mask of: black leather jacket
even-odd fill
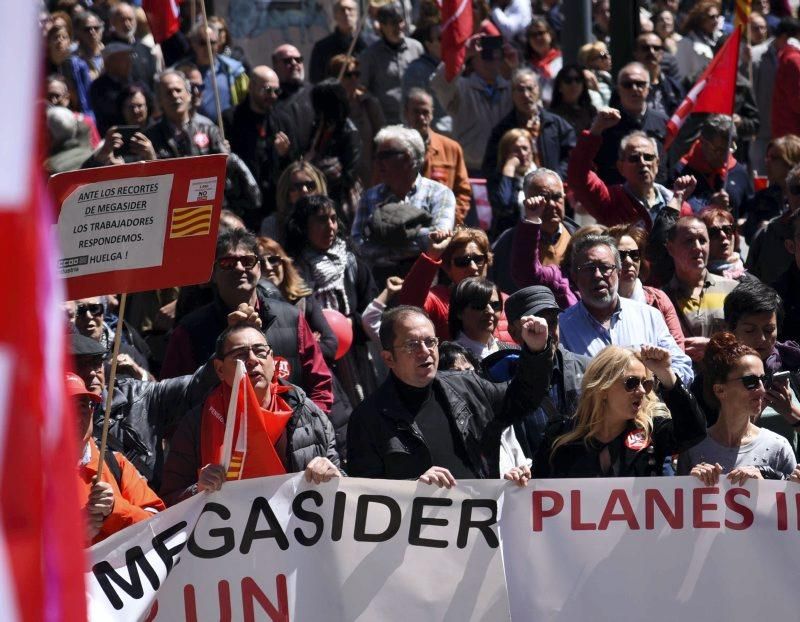
[[[439,372],[433,382],[434,395],[458,432],[455,442],[460,443],[474,471],[484,477],[499,476],[497,462],[484,459],[486,446],[497,438],[496,430],[512,424],[526,413],[531,406],[540,403],[548,387],[552,364],[549,344],[542,353],[532,353],[524,347],[515,378],[509,383],[493,383],[472,372]],[[348,472],[355,477],[398,479],[416,479],[433,465],[429,449],[418,427],[398,396],[395,383],[389,377],[381,387],[352,412],[348,429]]]

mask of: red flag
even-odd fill
[[[79,455],[77,448],[77,427],[64,391],[64,316],[60,308],[62,284],[55,276],[56,260],[53,230],[55,219],[39,165],[44,152],[42,107],[34,105],[40,98],[42,78],[36,3],[10,3],[0,26],[0,53],[16,62],[2,64],[0,78],[16,87],[0,101],[0,116],[14,121],[3,126],[6,146],[0,158],[0,285],[7,296],[0,308],[0,599],[3,621],[85,620],[84,556],[85,526],[79,510],[75,471]]]
[[[741,34],[741,29],[736,29],[720,49],[672,116],[667,125],[667,134],[663,148],[668,149],[687,117],[692,113],[710,113],[732,115],[734,104],[735,90]]]
[[[441,8],[441,52],[445,67],[445,76],[448,81],[452,80],[461,70],[466,54],[465,44],[467,40],[473,33],[473,16],[471,0],[443,0]]]
[[[156,42],[160,43],[169,38],[179,30],[180,26],[180,11],[178,5],[178,0],[143,0],[142,7],[146,14],[150,29]]]

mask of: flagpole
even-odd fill
[[[217,81],[215,61],[215,57],[208,33],[209,26],[207,19],[207,14],[204,0],[202,0],[201,5],[203,24],[206,30],[205,35],[207,51],[210,59],[210,65],[212,84],[217,112],[217,122],[222,141],[225,140],[224,128],[223,123],[220,96]]]
[[[103,421],[97,474],[94,479],[93,485],[95,485],[100,481],[103,469],[104,459],[106,450],[111,408],[116,376],[117,365],[122,333],[124,326],[124,317],[127,298],[127,293],[123,293],[120,300],[119,317],[114,340],[108,388],[104,408],[104,417]]]

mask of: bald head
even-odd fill
[[[261,114],[267,113],[277,99],[279,94],[279,82],[278,75],[269,67],[265,65],[261,65],[253,68],[250,75],[249,98],[250,107],[255,112]]]
[[[283,44],[275,49],[272,56],[273,66],[281,84],[288,85],[300,85],[305,80],[303,58],[299,51],[295,46],[288,44]]]

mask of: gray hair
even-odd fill
[[[526,196],[530,196],[530,186],[534,183],[542,180],[547,177],[551,177],[559,182],[563,189],[563,181],[558,173],[548,168],[539,168],[529,173],[525,178],[523,184],[524,191]]]
[[[511,78],[512,87],[525,78],[530,78],[534,80],[534,83],[538,93],[539,87],[538,76],[533,70],[527,67],[522,67],[513,71]]]
[[[619,71],[617,75],[617,83],[619,84],[621,77],[627,70],[635,68],[643,72],[646,76],[648,84],[650,84],[650,76],[649,72],[645,66],[641,62],[633,61],[623,66]]]
[[[417,171],[421,170],[425,159],[425,145],[421,136],[417,130],[404,127],[400,125],[391,125],[383,128],[376,135],[374,141],[377,150],[380,145],[386,142],[393,141],[411,157],[414,167]]]
[[[700,131],[700,135],[707,140],[712,140],[719,137],[727,139],[735,140],[737,136],[735,125],[731,116],[720,114],[711,114],[704,121]]]
[[[573,239],[572,251],[570,261],[573,273],[576,271],[578,265],[577,259],[593,248],[600,246],[606,246],[612,251],[617,269],[621,269],[621,260],[616,242],[612,237],[604,234],[587,234]]]
[[[160,72],[155,78],[156,94],[159,98],[161,95],[162,83],[162,79],[170,75],[174,75],[180,78],[183,82],[187,93],[191,94],[191,85],[185,74],[177,69],[170,68]]]
[[[84,29],[88,21],[93,18],[99,22],[101,29],[101,31],[105,29],[105,26],[102,20],[93,12],[87,10],[82,12],[77,13],[73,19],[73,25],[76,30],[80,29]]]
[[[418,87],[413,87],[409,89],[404,98],[404,108],[410,101],[424,98],[432,104],[434,103],[434,99],[432,94],[426,90],[422,88]]]
[[[618,160],[622,160],[628,145],[631,141],[638,138],[647,140],[652,145],[658,157],[658,145],[655,139],[644,132],[640,130],[636,130],[623,137],[620,143],[618,151]]]
[[[120,11],[123,7],[127,7],[134,11],[135,16],[135,11],[133,6],[127,2],[123,1],[119,2],[112,7],[109,12],[109,19],[115,17]]]

